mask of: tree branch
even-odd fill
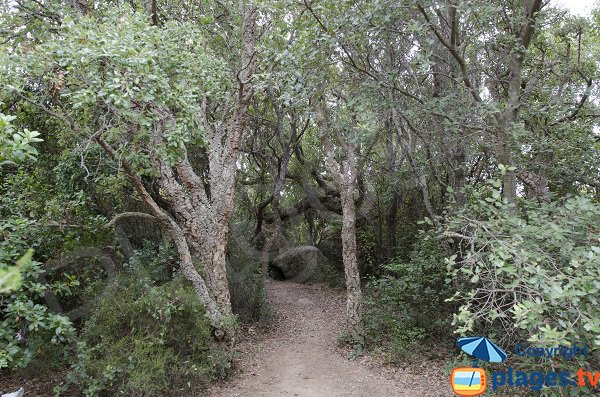
[[[125,212],[117,215],[109,222],[105,226],[111,228],[117,226],[118,223],[127,218],[141,218],[153,220],[157,220],[155,216],[146,213],[138,212]]]
[[[419,4],[417,6],[419,10],[432,30],[435,35],[443,46],[447,48],[450,53],[458,63],[460,69],[463,82],[473,97],[477,102],[483,102],[482,99],[470,80],[465,60],[460,54],[455,46],[448,42],[435,25],[431,20],[428,14],[424,8]]]

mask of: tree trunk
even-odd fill
[[[353,341],[362,341],[364,337],[364,328],[362,316],[363,299],[357,257],[356,232],[356,214],[354,198],[354,193],[356,189],[358,172],[357,168],[357,148],[355,144],[346,140],[340,132],[336,131],[346,158],[340,164],[335,157],[335,147],[326,131],[332,129],[326,115],[327,109],[323,105],[317,109],[316,117],[325,151],[325,159],[340,192],[342,207],[342,251],[346,285],[347,311],[347,334]]]
[[[397,237],[396,229],[397,223],[397,218],[398,208],[400,201],[400,196],[395,187],[393,187],[392,198],[388,208],[387,215],[385,222],[386,226],[387,244],[387,251],[386,255],[388,261],[392,260],[396,257]]]
[[[510,129],[517,120],[517,114],[520,106],[523,89],[522,84],[522,68],[526,53],[533,37],[536,21],[543,4],[543,0],[530,0],[523,3],[523,22],[513,30],[515,45],[503,54],[506,58],[508,70],[508,75],[498,75],[493,81],[492,87],[488,87],[491,96],[497,104],[504,103],[503,110],[494,116],[490,124],[495,126],[496,140],[496,154],[500,164],[507,167],[502,179],[504,197],[516,212],[517,189],[514,162],[510,145]],[[422,6],[418,5],[419,10],[441,44],[448,49],[449,53],[457,62],[462,81],[476,102],[484,103],[470,76],[467,60],[463,57],[462,50],[456,39],[460,30],[454,6],[450,5],[452,23],[450,39],[445,33],[445,27],[434,24],[427,11]],[[505,93],[504,88],[500,89],[504,82],[509,82]]]
[[[226,252],[229,230],[229,220],[233,211],[236,169],[239,151],[239,142],[245,126],[248,107],[253,91],[251,80],[256,68],[256,26],[257,8],[252,5],[245,5],[243,9],[242,45],[240,69],[236,76],[239,87],[238,91],[232,94],[232,108],[223,110],[225,119],[220,122],[208,123],[205,100],[200,108],[200,121],[206,129],[207,154],[208,158],[207,183],[195,172],[187,156],[187,148],[183,148],[183,158],[173,167],[160,158],[155,159],[159,174],[159,184],[165,197],[174,210],[177,222],[184,234],[192,258],[196,259],[203,268],[209,295],[224,316],[232,313],[226,266]],[[154,109],[159,121],[155,125],[151,143],[160,148],[164,135],[164,130],[174,116],[169,109]]]
[[[526,52],[533,37],[536,19],[537,15],[543,4],[542,0],[531,0],[525,4],[524,13],[524,21],[518,32],[517,39],[518,44],[522,45],[524,51],[520,49],[511,54],[509,60],[508,89],[505,108],[499,118],[499,126],[498,137],[499,151],[498,156],[500,160],[507,168],[502,180],[503,184],[503,194],[508,203],[512,205],[514,210],[516,210],[517,191],[516,174],[512,152],[510,145],[510,129],[517,120],[517,116],[518,110],[521,105],[522,83],[522,68]]]
[[[516,209],[517,193],[517,188],[515,168],[511,149],[509,145],[509,139],[507,131],[508,125],[500,131],[498,135],[499,139],[499,143],[498,156],[501,164],[503,164],[506,168],[502,178],[502,187],[504,197],[509,205],[513,206],[513,209]]]
[[[341,190],[342,213],[343,223],[341,235],[343,250],[342,249],[346,284],[346,297],[347,329],[349,337],[358,341],[363,337],[364,333],[362,314],[362,306],[363,300],[360,281],[360,275],[358,267],[356,237],[356,223],[355,206],[352,186],[344,186]]]
[[[191,253],[185,235],[184,230],[165,212],[161,209],[148,192],[143,184],[141,179],[132,166],[125,158],[121,156],[105,141],[97,136],[96,140],[99,144],[111,157],[120,162],[127,176],[138,194],[146,205],[150,212],[167,232],[171,234],[174,243],[179,257],[179,263],[183,276],[190,281],[200,300],[205,307],[212,326],[217,330],[222,330],[223,326],[223,314],[212,297],[210,295],[206,283],[194,266]]]
[[[286,138],[284,123],[284,114],[282,108],[278,103],[273,94],[269,92],[277,118],[277,137],[282,149],[282,153],[279,161],[277,173],[274,177],[273,186],[271,194],[271,208],[274,220],[273,234],[266,239],[263,251],[263,276],[266,277],[268,268],[268,256],[276,243],[280,241],[280,237],[285,236],[285,228],[282,219],[280,205],[281,192],[284,186],[290,161],[293,153],[293,146],[297,145],[298,137],[298,132],[294,115],[291,115],[290,136]]]

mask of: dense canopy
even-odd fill
[[[67,375],[55,392],[103,395],[159,396],[172,389],[199,394],[207,383],[228,373],[241,332],[252,324],[268,325],[274,318],[264,285],[267,278],[286,278],[281,263],[294,255],[296,275],[346,291],[346,323],[339,333],[355,354],[383,352],[393,364],[413,358],[417,346],[453,345],[455,336],[485,335],[510,348],[521,341],[542,347],[576,342],[600,350],[600,8],[585,16],[574,16],[553,1],[531,0],[264,0],[250,1],[208,0],[4,0],[0,10],[0,375],[21,368],[52,365]],[[600,357],[596,352],[583,361],[562,364],[597,369]],[[553,363],[533,360],[519,364],[531,370],[548,370]]]

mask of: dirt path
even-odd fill
[[[253,338],[241,343],[240,361],[236,363],[237,373],[222,384],[216,386],[209,392],[212,397],[263,396],[335,397],[339,396],[380,397],[394,396],[405,397],[438,397],[453,396],[449,390],[429,390],[423,381],[426,379],[445,389],[444,382],[438,381],[445,378],[439,369],[421,368],[402,371],[386,370],[375,365],[369,365],[369,359],[349,360],[346,353],[337,347],[337,339],[344,322],[344,296],[323,285],[305,285],[273,281],[267,283],[270,299],[276,309],[277,323],[273,331],[261,336]]]

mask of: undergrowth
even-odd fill
[[[110,281],[99,300],[96,311],[84,324],[75,347],[76,353],[64,387],[55,390],[56,394],[73,387],[79,389],[86,396],[104,396],[125,395],[134,397],[173,396],[197,392],[212,379],[225,376],[229,368],[230,357],[224,348],[212,341],[211,329],[203,308],[192,288],[178,277],[160,284],[151,276],[153,272],[139,266],[132,266]]]
[[[385,265],[383,275],[377,278],[373,278],[367,283],[365,304],[366,342],[368,347],[381,350],[389,362],[399,362],[413,356],[416,351],[421,355],[427,352],[428,342],[436,341],[432,345],[440,345],[440,339],[447,339],[452,346],[451,333],[452,308],[444,299],[452,295],[451,288],[446,282],[446,266],[444,260],[444,253],[435,240],[426,234],[422,234],[413,249],[407,262],[400,260]]]

